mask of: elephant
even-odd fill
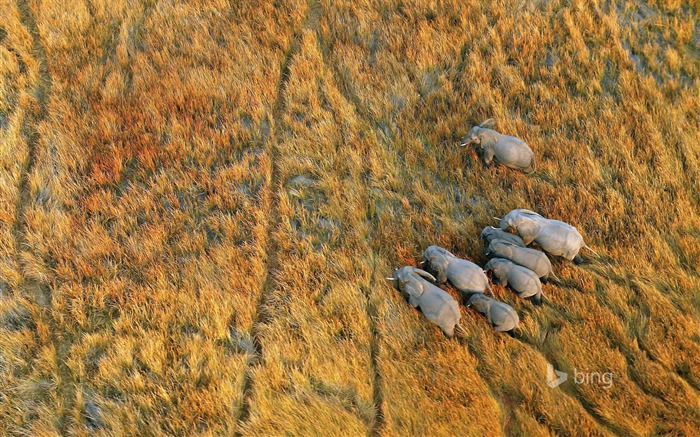
[[[442,284],[449,280],[450,283],[462,293],[471,293],[475,292],[484,293],[486,289],[493,295],[488,278],[481,267],[469,261],[458,258],[452,253],[441,247],[433,245],[425,249],[423,261],[420,263],[426,266],[428,271],[435,274],[438,284]]]
[[[532,271],[525,267],[516,264],[509,260],[501,258],[492,258],[485,266],[485,270],[493,272],[495,283],[500,283],[505,286],[510,285],[513,290],[518,294],[518,296],[524,299],[531,297],[534,305],[540,305],[542,301],[542,287],[538,276]]]
[[[468,133],[462,139],[461,146],[474,145],[479,146],[482,152],[485,164],[489,165],[494,158],[499,162],[507,167],[517,169],[529,174],[535,172],[535,163],[534,154],[532,150],[525,142],[518,138],[498,133],[491,128],[494,124],[494,119],[489,119],[476,126],[472,127]]]
[[[522,247],[526,247],[522,239],[517,235],[504,231],[499,228],[491,226],[486,226],[483,230],[481,234],[481,238],[485,240],[487,245],[495,240],[499,240],[513,244]]]
[[[493,240],[487,249],[485,254],[488,256],[507,259],[519,265],[527,268],[531,270],[546,284],[550,274],[556,278],[552,270],[552,265],[545,253],[531,248],[522,247],[500,240]]]
[[[481,293],[473,293],[469,299],[467,305],[475,308],[480,313],[486,316],[487,320],[497,331],[509,333],[513,337],[514,332],[519,326],[519,317],[516,311],[510,305],[491,298]]]
[[[395,288],[408,294],[409,303],[415,307],[420,307],[426,318],[440,327],[447,337],[453,337],[455,333],[463,337],[466,333],[460,324],[461,315],[458,302],[448,293],[423,278],[427,278],[435,282],[437,281],[431,274],[423,270],[410,266],[395,270],[394,277],[386,278],[392,281]]]
[[[525,209],[516,209],[509,212],[504,218],[500,219],[499,227],[503,230],[515,229],[526,245],[534,241],[545,251],[553,255],[563,257],[578,264],[582,263],[583,259],[579,254],[580,248],[585,248],[599,256],[593,249],[586,245],[583,238],[577,229],[570,225],[561,221],[548,219],[532,211]]]

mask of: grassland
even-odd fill
[[[409,1],[141,2],[0,0],[0,435],[497,435],[691,435],[700,428],[700,187],[700,10],[696,3],[679,1]],[[383,279],[397,266],[414,265],[425,247],[435,243],[476,262],[484,262],[478,233],[497,216],[520,206],[575,224],[600,256],[581,267],[558,260],[553,265],[563,284],[544,286],[550,301],[537,308],[497,285],[495,294],[518,310],[524,335],[515,339],[495,333],[476,312],[463,307],[464,340],[448,340]],[[471,125],[494,116],[499,131],[519,136],[532,146],[539,165],[534,176],[482,165],[475,154],[456,146]],[[612,387],[567,383],[553,390],[545,384],[546,364],[562,370],[610,371],[615,375]]]

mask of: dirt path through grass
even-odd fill
[[[57,386],[56,390],[62,401],[58,421],[58,430],[64,434],[67,429],[67,417],[75,401],[75,389],[72,374],[67,364],[71,346],[70,339],[62,335],[62,329],[54,317],[52,306],[52,292],[49,285],[27,274],[29,267],[25,262],[25,251],[31,251],[26,238],[26,216],[28,208],[34,201],[29,184],[29,176],[34,170],[39,142],[37,129],[39,125],[47,119],[47,108],[53,82],[48,66],[47,55],[32,11],[26,0],[19,0],[17,4],[22,20],[32,37],[32,49],[39,66],[39,78],[35,91],[38,108],[34,116],[27,119],[28,123],[25,130],[28,134],[28,157],[20,180],[15,233],[20,267],[24,272],[21,288],[27,295],[32,296],[41,309],[42,323],[48,326],[50,339],[55,353],[55,366],[58,371],[56,382]]]
[[[289,46],[284,55],[275,100],[272,111],[272,123],[266,122],[274,131],[273,135],[269,138],[266,145],[271,162],[270,175],[271,198],[266,236],[268,236],[266,246],[265,275],[263,281],[262,290],[255,306],[252,333],[255,351],[246,365],[242,402],[237,421],[239,425],[247,422],[250,412],[250,398],[254,382],[252,368],[259,365],[263,355],[263,343],[260,331],[260,325],[268,322],[274,315],[271,310],[271,295],[275,292],[274,277],[278,270],[278,253],[279,248],[271,237],[280,224],[279,206],[282,183],[279,166],[280,154],[276,144],[282,141],[281,130],[277,127],[282,125],[282,116],[285,106],[284,96],[289,78],[291,62],[300,49],[302,33],[303,29],[313,29],[317,22],[311,1],[307,5],[306,16],[300,29],[295,32]],[[239,429],[236,435],[240,435]]]

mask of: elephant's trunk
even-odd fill
[[[427,272],[423,270],[417,268],[413,268],[413,271],[419,275],[423,277],[431,280],[436,283],[437,283],[437,280],[434,276]]]

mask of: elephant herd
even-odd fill
[[[576,228],[565,222],[546,218],[535,212],[525,209],[515,209],[502,218],[497,218],[500,227],[487,226],[480,235],[486,245],[485,254],[490,259],[483,268],[467,260],[461,259],[442,247],[430,246],[425,251],[419,268],[408,266],[396,270],[391,280],[396,288],[407,295],[409,303],[423,312],[427,319],[439,326],[448,337],[466,335],[460,324],[461,315],[458,302],[448,293],[438,286],[448,282],[458,290],[467,304],[486,317],[488,323],[498,331],[513,335],[519,324],[519,316],[511,306],[495,299],[486,273],[491,273],[494,282],[510,287],[520,298],[529,299],[536,305],[540,305],[543,297],[542,283],[547,283],[550,277],[558,279],[553,272],[551,263],[545,252],[580,264],[583,260],[579,253],[582,248],[595,252],[585,244],[583,238]],[[488,120],[472,128],[462,142],[462,146],[477,144],[481,146],[487,165],[495,158],[504,165],[531,173],[535,165],[532,151],[522,140],[500,134],[488,128],[494,122]],[[532,242],[536,243],[544,252],[528,247]],[[487,290],[492,297],[485,295]]]

